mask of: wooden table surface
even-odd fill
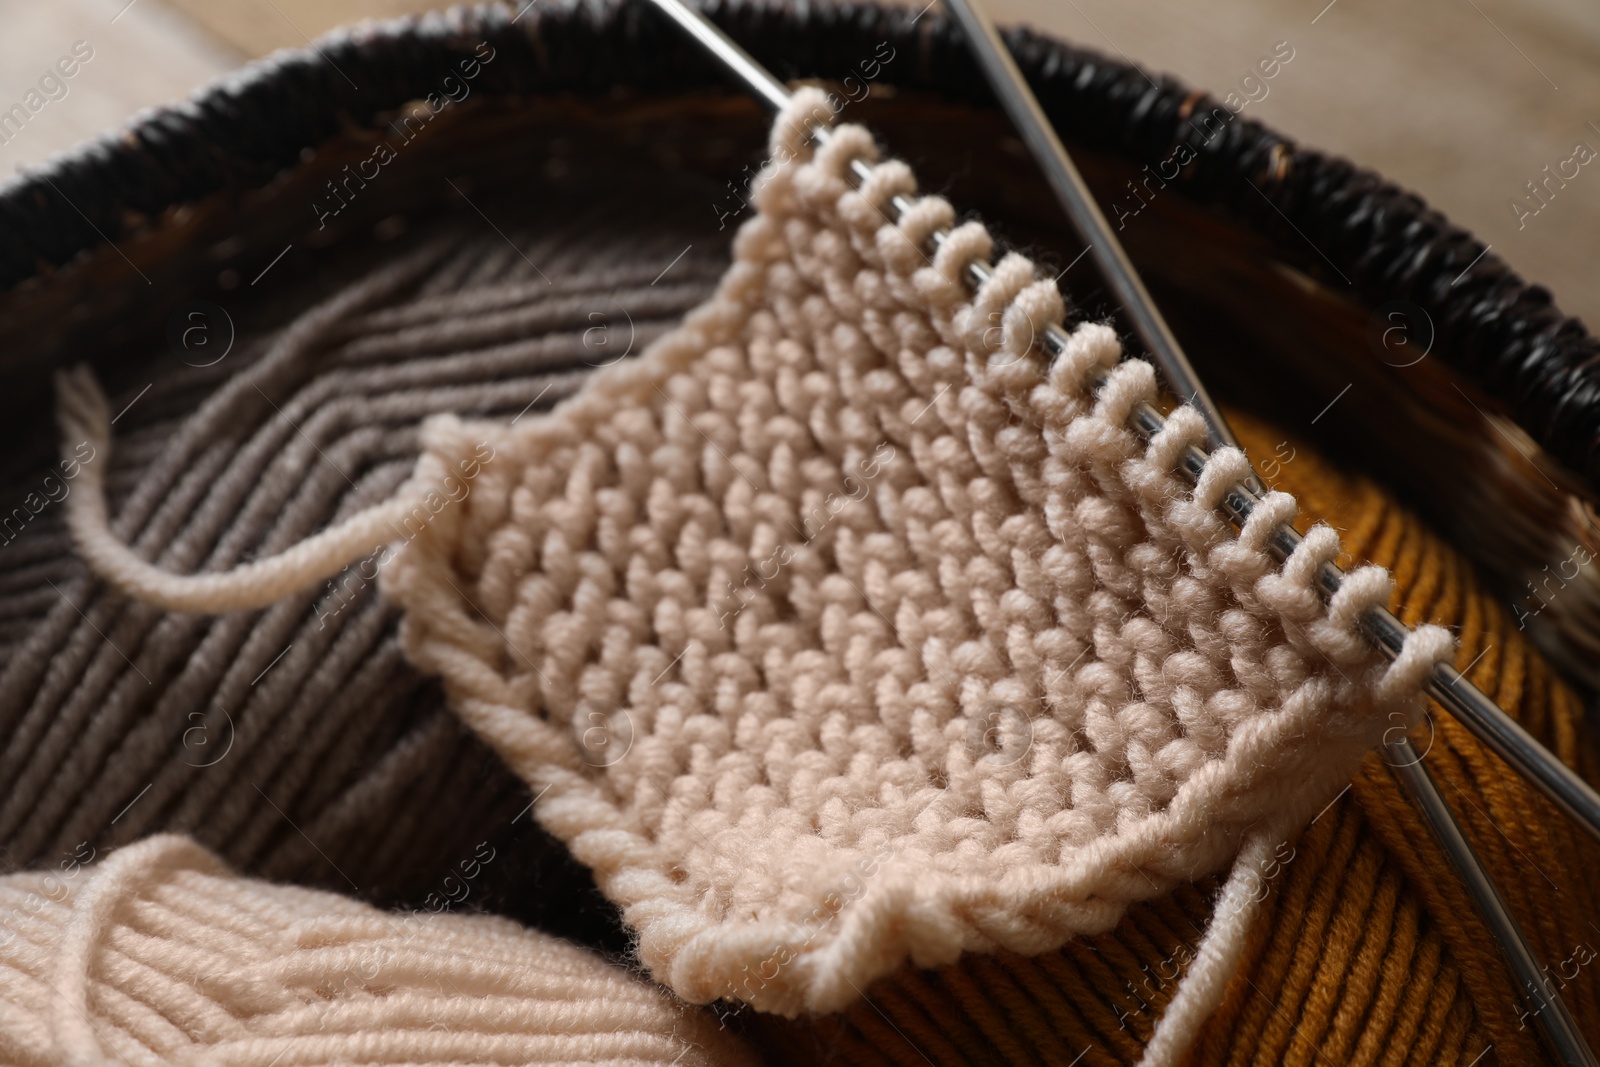
[[[1600,8],[1583,0],[1415,0],[1402,4],[1363,0],[1222,0],[1201,4],[1176,0],[989,0],[1000,21],[1023,22],[1223,95],[1238,84],[1282,41],[1294,57],[1271,82],[1248,86],[1257,97],[1245,111],[1303,142],[1347,156],[1414,190],[1486,241],[1526,276],[1549,287],[1566,310],[1600,326],[1600,165],[1565,164],[1570,181],[1547,184],[1546,203],[1532,199],[1526,185],[1600,145]],[[9,172],[122,122],[143,107],[182,96],[251,57],[298,45],[337,24],[437,6],[424,0],[117,0],[0,0],[0,109],[20,99],[76,41],[87,41],[95,54],[66,85],[66,96],[48,102],[21,133],[0,145],[0,170]]]

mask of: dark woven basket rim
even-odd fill
[[[506,59],[485,67],[474,91],[495,95],[673,93],[726,85],[726,74],[663,22],[643,0],[546,0],[520,15],[505,6],[465,7],[338,30],[309,48],[278,53],[221,80],[181,103],[144,113],[123,130],[102,136],[0,185],[0,291],[16,289],[124,236],[157,228],[168,211],[223,191],[262,188],[320,144],[436,89],[437,74],[486,41]],[[1428,313],[1444,359],[1493,398],[1548,452],[1594,490],[1600,486],[1600,344],[1577,319],[1561,314],[1545,288],[1525,282],[1482,243],[1417,196],[1345,160],[1299,146],[1252,119],[1230,117],[1221,129],[1195,121],[1223,106],[1208,94],[1020,27],[1006,34],[1021,67],[1065,140],[1149,163],[1167,158],[1183,143],[1197,154],[1177,188],[1193,203],[1223,208],[1235,221],[1285,249],[1313,248],[1328,261],[1306,260],[1323,281],[1369,305],[1404,298]],[[884,82],[990,108],[993,99],[952,25],[935,12],[827,2],[798,4],[711,0],[706,11],[779,76],[837,78],[881,40],[910,58],[883,69]]]

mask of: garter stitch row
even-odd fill
[[[1385,730],[1413,720],[1423,679],[1451,642],[1437,627],[1416,630],[1396,664],[1378,664],[1357,632],[1357,618],[1390,594],[1382,569],[1358,569],[1326,606],[1312,580],[1340,546],[1320,525],[1280,569],[1264,539],[1297,508],[1274,492],[1236,538],[1213,508],[1249,466],[1236,450],[1216,453],[1191,494],[1173,473],[1180,451],[1204,438],[1200,417],[1181,407],[1148,445],[1124,425],[1132,407],[1156,395],[1150,365],[1126,361],[1110,328],[1084,325],[1051,367],[1033,349],[1036,330],[1062,318],[1060,293],[1013,253],[975,297],[962,288],[964,266],[993,247],[986,229],[969,221],[924,251],[955,214],[942,198],[922,197],[892,226],[883,213],[889,197],[916,192],[903,163],[876,164],[858,192],[846,180],[852,159],[876,159],[867,131],[841,126],[815,154],[807,142],[820,98],[804,90],[777,123],[756,203],[717,295],[640,358],[608,368],[552,414],[518,424],[430,419],[410,495],[439,482],[489,442],[495,452],[460,505],[445,509],[397,551],[382,587],[404,609],[407,656],[442,677],[454,708],[542,797],[535,813],[586,864],[638,932],[641,960],[686,999],[738,998],[779,1013],[836,1009],[904,960],[931,966],[976,949],[1039,953],[1114,925],[1129,904],[1236,863],[1211,929],[1146,1059],[1173,1063],[1222,994],[1253,909],[1239,877],[1329,801]],[[102,540],[93,563],[110,580],[160,604],[194,604],[197,590],[232,590],[207,608],[266,603],[264,585],[141,573]],[[69,434],[104,438],[83,380],[63,382]],[[78,509],[72,519],[81,543],[105,524]],[[343,545],[368,515],[356,515],[321,543]],[[338,566],[328,558],[294,557],[296,574]]]
[[[118,851],[99,863],[0,877],[0,1002],[0,1060],[18,1067],[220,1065],[378,1064],[395,1062],[732,1065],[752,1063],[746,1051],[710,1017],[588,951],[490,915],[388,914],[339,895],[239,878],[189,838],[160,834]]]

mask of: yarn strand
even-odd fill
[[[94,450],[95,461],[82,465],[78,490],[66,499],[67,523],[82,556],[95,573],[129,596],[174,611],[216,613],[267,607],[300,590],[332,576],[361,556],[402,537],[401,524],[421,506],[425,491],[418,479],[409,480],[387,499],[369,507],[275,555],[214,574],[177,575],[143,560],[111,530],[103,476],[111,455],[111,422],[107,400],[88,367],[80,365],[56,374],[57,416],[63,436],[63,456],[72,459],[72,443],[87,442]]]
[[[1260,873],[1272,859],[1275,844],[1269,835],[1257,833],[1246,838],[1219,896],[1210,923],[1172,1001],[1166,1007],[1140,1061],[1141,1067],[1177,1067],[1197,1039],[1202,1026],[1222,1002],[1229,984],[1237,970],[1249,936],[1251,925],[1260,909]]]

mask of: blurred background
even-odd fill
[[[1585,0],[1276,0],[989,0],[990,9],[1001,22],[1021,22],[1224,96],[1231,91],[1250,101],[1244,113],[1303,143],[1347,156],[1420,194],[1484,240],[1525,276],[1550,288],[1564,310],[1600,327],[1600,113],[1600,7]],[[445,5],[415,0],[0,0],[0,113],[17,103],[44,103],[20,131],[0,125],[0,175],[28,166],[277,49],[300,47],[334,26]],[[1271,81],[1245,80],[1275,50],[1293,57]],[[66,56],[75,72],[28,101]]]

